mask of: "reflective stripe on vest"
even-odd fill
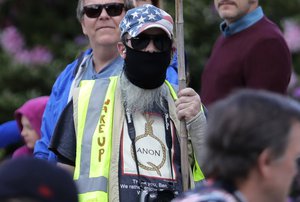
[[[80,202],[97,202],[108,201],[108,181],[111,150],[111,136],[113,123],[114,95],[117,82],[117,77],[111,77],[110,79],[106,79],[82,81],[81,84],[78,97],[78,114],[75,126],[77,125],[76,152],[74,179],[78,185],[79,197]]]
[[[196,182],[203,180],[205,178],[197,161],[195,157],[195,155],[193,155],[194,157],[195,165],[194,163],[193,170],[193,180]],[[178,99],[177,95],[171,84],[166,80],[165,81],[166,85],[169,87],[171,94],[174,100]],[[203,107],[201,104],[201,111],[203,111]]]

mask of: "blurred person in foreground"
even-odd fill
[[[261,90],[257,91],[248,89],[239,91],[222,100],[218,101],[209,108],[210,113],[208,119],[207,131],[204,149],[204,156],[203,160],[205,163],[202,168],[207,178],[206,182],[202,185],[194,190],[185,193],[173,202],[276,202],[286,202],[289,194],[291,184],[298,169],[298,163],[300,155],[300,106],[298,102],[278,94]]]
[[[122,69],[124,61],[120,56],[117,49],[117,44],[120,40],[119,35],[120,37],[119,23],[124,16],[127,10],[133,7],[132,0],[78,0],[77,11],[77,18],[81,25],[83,33],[88,37],[90,48],[83,53],[73,62],[66,67],[56,80],[52,90],[48,104],[45,111],[41,129],[42,137],[37,143],[35,149],[34,154],[36,158],[44,159],[56,162],[56,157],[53,152],[50,152],[48,148],[51,138],[57,122],[63,110],[69,102],[72,96],[73,89],[78,86],[81,80],[92,80],[119,75]],[[177,69],[173,66],[168,67],[167,79],[172,83],[177,84]]]
[[[291,74],[291,54],[280,29],[264,15],[263,10],[259,5],[259,0],[214,0],[215,7],[219,15],[224,21],[220,24],[221,34],[215,43],[210,57],[203,70],[201,81],[201,97],[206,107],[218,100],[226,97],[233,91],[241,88],[262,89],[275,92],[282,94],[286,94]]]
[[[189,167],[193,168],[191,182],[203,180],[203,175],[195,158],[201,151],[206,122],[199,95],[192,88],[185,88],[178,92],[178,99],[175,91],[171,84],[166,80],[166,70],[171,61],[173,49],[173,19],[169,14],[162,10],[149,4],[127,11],[120,25],[122,42],[118,42],[118,49],[125,62],[121,75],[104,79],[82,81],[80,87],[75,90],[72,101],[63,112],[51,141],[50,147],[58,156],[59,165],[68,169],[72,172],[79,188],[80,201],[148,201],[153,199],[157,201],[169,201],[182,191],[182,180],[180,158],[180,146],[179,130],[180,120],[185,120],[191,142],[190,147],[191,160]],[[98,96],[104,94],[107,96]]]
[[[21,157],[21,158],[6,160],[0,166],[0,201],[3,202],[76,202],[78,201],[76,185],[69,174],[64,170],[46,161],[32,158],[33,157]]]

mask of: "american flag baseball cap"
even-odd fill
[[[121,22],[119,26],[121,31],[121,38],[124,34],[129,33],[130,36],[135,37],[141,33],[142,32],[150,28],[154,28],[154,27],[163,29],[168,35],[171,39],[173,36],[173,20],[171,16],[166,12],[165,11],[154,6],[149,4],[144,4],[143,6],[137,7],[129,10],[124,17]]]

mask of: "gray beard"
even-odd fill
[[[126,103],[127,108],[131,114],[138,113],[152,112],[156,112],[158,110],[166,111],[164,104],[163,100],[167,100],[168,93],[168,89],[166,85],[163,85],[155,89],[143,89],[139,87],[136,86],[130,82],[124,74],[121,74],[120,79],[121,88],[122,94],[122,104]]]

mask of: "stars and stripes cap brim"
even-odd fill
[[[120,23],[121,37],[125,34],[128,33],[133,37],[137,36],[138,35],[142,32],[148,29],[153,28],[160,28],[164,30],[168,35],[171,39],[173,36],[173,20],[171,16],[166,12],[165,11],[154,6],[149,4],[145,4],[145,5],[131,9],[128,11]]]

